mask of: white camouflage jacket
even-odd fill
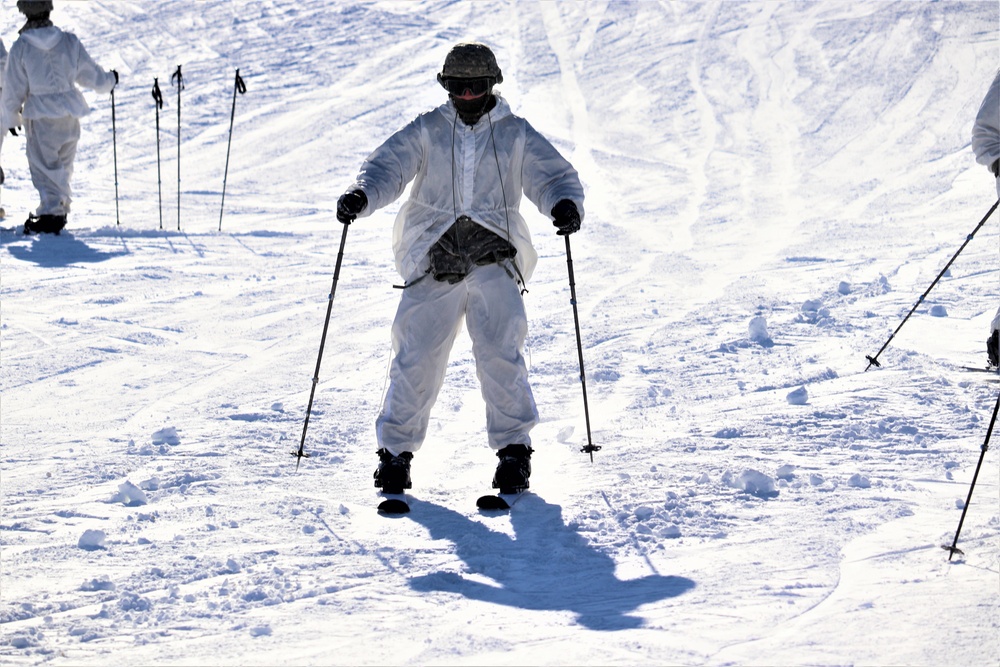
[[[364,191],[370,203],[359,217],[366,217],[400,197],[412,180],[410,195],[395,219],[393,246],[398,273],[408,282],[417,278],[426,270],[425,258],[432,245],[463,214],[510,241],[518,251],[515,260],[525,281],[529,279],[537,261],[529,230],[519,210],[522,193],[549,219],[552,207],[562,199],[573,200],[583,218],[584,191],[575,168],[524,119],[512,113],[508,103],[496,94],[497,105],[471,128],[460,120],[451,101],[421,115],[391,136],[364,161],[354,187]]]
[[[21,119],[33,120],[43,118],[82,117],[90,113],[90,108],[77,85],[106,94],[115,87],[114,73],[106,71],[94,62],[76,36],[53,26],[24,31],[10,48],[0,101],[0,127],[3,131],[22,124]]]
[[[976,156],[977,162],[990,167],[1000,156],[1000,71],[995,77],[981,105],[974,124],[972,138],[972,146]]]

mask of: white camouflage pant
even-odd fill
[[[451,349],[464,319],[472,341],[477,372],[486,406],[486,420],[489,445],[496,450],[515,443],[530,445],[529,431],[538,421],[537,410],[527,378],[527,370],[522,351],[527,331],[526,316],[517,281],[512,276],[513,271],[500,264],[475,267],[462,281],[455,284],[436,281],[430,276],[404,289],[392,328],[394,358],[390,371],[390,383],[376,427],[378,444],[395,455],[416,451],[421,447],[427,431],[430,413],[443,383]]]
[[[80,136],[80,123],[77,118],[69,116],[62,118],[25,120],[26,151],[32,182],[40,197],[40,204],[36,211],[36,215],[65,215],[69,213],[71,201],[71,187],[70,182],[73,172],[73,165]]]

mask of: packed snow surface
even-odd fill
[[[0,520],[0,662],[10,665],[205,664],[385,664],[996,665],[1000,656],[1000,454],[986,452],[954,558],[947,559],[1000,389],[996,376],[962,369],[986,365],[985,340],[1000,298],[998,217],[991,217],[867,373],[865,367],[997,198],[993,179],[969,148],[973,119],[999,62],[1000,5],[990,2],[366,2],[93,0],[56,3],[55,23],[77,33],[99,63],[122,74],[114,100],[88,93],[69,226],[61,237],[23,237],[19,226],[35,203],[21,138],[6,137],[2,266],[2,516]],[[413,460],[412,513],[395,519],[376,515],[374,422],[385,386],[397,289],[390,244],[396,204],[347,228],[341,272],[332,282],[343,233],[334,206],[368,152],[413,116],[445,101],[434,77],[451,45],[468,39],[492,44],[504,73],[503,95],[577,166],[588,192],[583,230],[571,237],[592,434],[587,436],[564,241],[528,202],[524,206],[541,259],[527,295],[530,367],[539,413],[531,492],[508,513],[479,514],[473,500],[488,489],[496,459],[486,445],[483,408],[468,339],[460,336],[424,447]],[[336,292],[308,432],[302,431],[332,285]],[[15,38],[20,16],[6,3],[0,26],[8,48]],[[150,93],[156,78],[166,103],[158,113]],[[247,93],[233,90],[238,67]],[[182,65],[184,90],[170,83]]]

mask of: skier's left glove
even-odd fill
[[[557,234],[561,236],[572,234],[580,229],[581,223],[579,212],[574,202],[567,199],[562,199],[551,209],[551,214],[553,218],[553,225],[558,228]]]
[[[994,161],[990,167],[996,178],[996,183],[998,198],[1000,198],[1000,159]]]
[[[0,167],[0,185],[2,185],[5,181],[5,176],[2,167]]]
[[[361,190],[350,190],[339,198],[337,206],[337,220],[346,225],[352,223],[361,212],[367,207],[368,201],[366,194]]]
[[[111,72],[114,76],[116,86],[119,82],[119,74],[116,70],[112,69]]]

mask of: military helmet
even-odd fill
[[[442,70],[438,75],[438,81],[443,84],[445,79],[463,79],[486,78],[494,79],[496,83],[501,83],[503,79],[502,73],[498,65],[494,54],[488,46],[480,43],[459,43],[452,47],[446,57]]]
[[[53,4],[52,0],[17,0],[17,9],[23,14],[30,19],[35,17],[46,16],[53,10]]]

